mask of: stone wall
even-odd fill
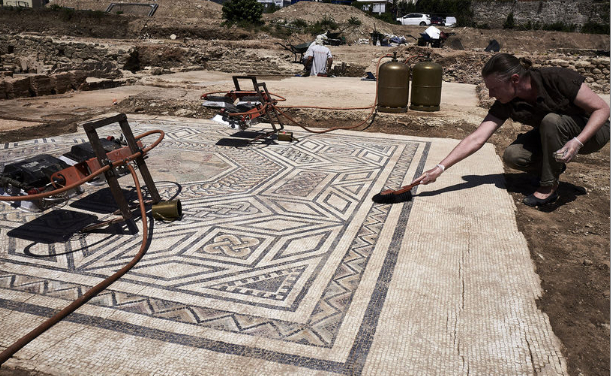
[[[6,72],[0,76],[0,99],[10,99],[14,98],[58,94],[62,94],[71,90],[81,90],[88,89],[86,77],[93,77],[111,79],[121,78],[122,74],[115,61],[109,61],[109,52],[106,47],[95,43],[86,43],[66,41],[55,41],[51,38],[32,35],[0,35],[0,70]]]
[[[506,0],[499,1],[490,0],[477,0],[472,2],[473,18],[480,25],[486,24],[492,28],[502,28],[509,14],[513,13],[515,25],[523,25],[529,23],[533,24],[537,23],[541,25],[562,22],[568,25],[574,24],[579,27],[589,21],[601,24],[609,24],[609,2],[603,3],[596,3],[591,0]]]
[[[86,80],[88,76],[84,71],[75,70],[73,71],[50,74],[20,74],[14,75],[5,73],[0,78],[0,99],[12,99],[22,97],[28,97],[59,94],[62,94],[72,90],[83,90],[88,88]]]
[[[563,67],[575,70],[576,71],[586,78],[586,82],[595,92],[599,93],[610,94],[610,59],[607,57],[598,57],[586,58],[578,56],[568,56],[566,57],[542,60],[539,66],[550,66]]]
[[[91,71],[90,76],[100,78],[115,78],[121,75],[120,70],[125,68],[125,64],[138,65],[138,70],[148,66],[156,66],[164,68],[169,68],[194,65],[205,66],[210,56],[219,55],[219,48],[213,48],[202,51],[196,48],[186,47],[180,43],[132,42],[113,45],[93,42],[89,43],[55,39],[36,35],[0,35],[0,70],[9,70],[15,73],[45,73],[59,70],[66,66],[71,70],[77,69]]]
[[[42,73],[57,64],[78,64],[89,62],[104,61],[109,53],[108,47],[97,43],[90,43],[67,41],[57,41],[51,38],[33,35],[0,35],[0,51],[1,63],[4,69],[14,70],[14,66],[18,68],[16,73]]]
[[[515,56],[529,58],[533,63],[533,67],[537,68],[546,67],[565,67],[576,71],[586,78],[586,82],[594,92],[601,94],[610,94],[610,58],[607,56],[598,56],[592,53],[588,54],[584,51],[572,51],[564,54],[558,54],[551,57],[548,55],[517,55]],[[443,81],[452,82],[468,83],[477,85],[482,82],[481,75],[481,70],[492,54],[483,52],[471,52],[458,56],[454,56],[444,57],[440,55],[433,55],[435,61],[443,66]]]

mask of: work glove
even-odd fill
[[[444,172],[445,168],[442,168],[441,165],[438,165],[433,168],[423,173],[417,180],[421,180],[421,184],[425,185],[431,183],[435,182],[438,177]]]
[[[562,148],[554,152],[554,157],[557,162],[567,163],[574,159],[583,145],[580,140],[575,137],[567,142]]]

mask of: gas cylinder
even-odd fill
[[[409,91],[409,68],[407,65],[397,61],[395,52],[391,61],[387,62],[380,66],[378,76],[378,111],[383,112],[406,112],[408,103]]]
[[[439,111],[441,98],[442,76],[442,65],[432,62],[428,57],[427,60],[419,63],[415,64],[412,70],[412,81],[411,102],[410,109],[421,111]]]

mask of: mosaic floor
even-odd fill
[[[515,223],[513,202],[504,189],[501,163],[489,144],[469,160],[448,170],[434,185],[420,186],[412,202],[393,205],[374,204],[369,197],[383,189],[402,186],[447,154],[457,141],[352,132],[313,134],[295,130],[297,142],[241,146],[240,139],[253,136],[206,120],[127,116],[135,135],[157,128],[167,132],[164,141],[148,155],[147,163],[163,199],[181,199],[184,218],[169,223],[148,218],[150,246],[142,260],[119,281],[15,354],[3,367],[16,367],[56,375],[259,375],[294,374],[399,375],[567,375],[559,344],[545,315],[538,310],[535,302],[541,291],[526,244]],[[112,217],[113,201],[107,188],[88,186],[82,195],[43,213],[31,213],[0,205],[0,349],[4,349],[54,313],[129,262],[141,246],[141,223],[137,234],[119,225],[85,235],[77,231],[86,224]],[[86,139],[83,132],[59,137],[6,144],[0,148],[0,165],[40,153],[59,155]],[[134,183],[129,176],[119,179],[127,197],[134,197]],[[105,129],[113,135],[118,126]]]

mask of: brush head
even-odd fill
[[[409,190],[399,193],[397,193],[401,191],[397,191],[387,190],[389,191],[384,191],[377,194],[372,197],[372,201],[376,203],[387,204],[397,203],[409,201],[412,199],[412,195],[411,190]]]
[[[411,189],[421,183],[425,176],[425,174],[415,180],[409,185],[404,186],[397,190],[388,189],[377,194],[372,197],[372,200],[377,203],[390,203],[388,204],[410,201],[412,197]]]

